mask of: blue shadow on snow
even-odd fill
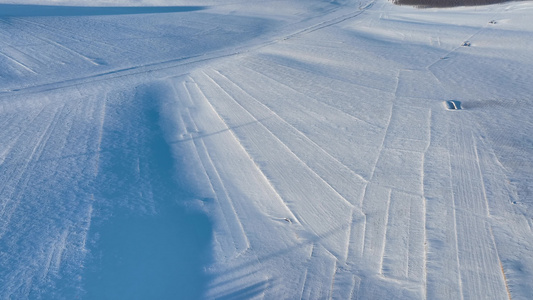
[[[169,146],[165,140],[160,125],[157,103],[161,99],[160,92],[155,88],[140,88],[134,97],[123,96],[108,99],[101,148],[100,171],[95,184],[95,196],[99,218],[91,225],[90,252],[91,258],[86,266],[84,279],[85,299],[161,299],[200,299],[209,279],[203,270],[210,260],[210,249],[212,225],[204,213],[188,211],[181,203],[191,199],[192,195],[176,181],[176,167]]]
[[[206,9],[206,6],[179,6],[157,7],[153,6],[141,7],[95,7],[73,6],[32,5],[0,4],[0,17],[13,17],[60,16],[88,16],[111,15],[142,14],[168,13],[197,11]]]

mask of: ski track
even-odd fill
[[[494,245],[488,220],[489,214],[484,191],[473,135],[467,130],[476,126],[461,119],[454,122],[454,126],[450,126],[451,131],[450,138],[452,177],[458,178],[453,187],[456,201],[456,208],[459,260],[461,260],[461,277],[465,298],[482,295],[486,297],[507,298],[507,290],[505,286],[505,281],[500,271],[501,265]]]
[[[462,277],[461,272],[461,264],[459,246],[458,227],[457,229],[458,224],[457,219],[457,204],[455,194],[452,190],[453,207],[453,211],[454,227],[453,226],[455,241],[455,246],[457,266],[457,270],[458,274],[460,295],[461,299],[464,299],[464,290]],[[452,171],[452,158],[450,154],[448,155],[449,169],[450,183],[450,187],[453,188],[453,184],[451,180],[453,172]]]
[[[19,173],[15,177],[16,185],[18,190],[23,190],[27,186],[31,172],[32,166],[29,164],[34,161],[38,161],[47,140],[50,136],[51,128],[53,129],[54,125],[52,124],[56,124],[58,119],[58,110],[53,110],[51,114],[52,118],[47,122],[45,124],[44,128],[38,136],[36,141],[31,151],[25,161],[24,165]],[[14,212],[19,204],[19,200],[17,200],[17,191],[11,194],[14,200],[7,202],[2,211],[2,218],[6,225],[1,228],[4,229],[9,225],[12,216]],[[0,235],[0,239],[3,235],[3,231]],[[6,204],[10,204],[8,209]]]
[[[98,105],[102,108],[101,109],[100,114],[97,120],[99,119],[98,124],[99,122],[99,127],[97,143],[96,149],[95,170],[95,176],[98,176],[100,165],[100,158],[102,149],[101,148],[102,141],[104,129],[104,125],[106,116],[107,102],[107,94],[103,95],[99,95],[102,100],[101,99],[101,104]]]
[[[307,269],[305,284],[302,292],[301,299],[331,299],[332,286],[335,274],[336,260],[324,247],[318,245],[314,247],[309,263],[313,267]]]
[[[30,20],[22,18],[12,18],[20,22],[32,25],[39,28],[44,30],[50,34],[57,35],[62,37],[76,42],[87,44],[87,46],[91,46],[93,44],[98,44],[113,50],[113,51],[120,52],[123,50],[118,46],[107,43],[100,40],[81,35],[79,32],[74,33],[64,29],[60,28],[53,28],[50,26],[43,23],[30,21]],[[140,52],[136,52],[131,49],[128,49],[128,52],[133,52],[139,55],[143,54]]]
[[[239,15],[238,5],[211,7],[206,20],[184,18],[173,25],[191,31],[190,43],[206,43],[204,48],[183,50],[167,36],[136,36],[153,33],[157,25],[144,32],[126,26],[127,17],[114,24],[125,32],[122,38],[128,46],[123,59],[109,62],[102,58],[121,48],[107,35],[100,41],[94,33],[62,28],[30,18],[0,18],[2,45],[0,55],[1,78],[6,78],[6,87],[0,90],[0,273],[1,299],[61,298],[61,282],[83,295],[83,269],[90,246],[93,218],[103,218],[96,204],[100,193],[93,183],[106,176],[106,135],[128,121],[118,112],[136,97],[130,91],[142,84],[168,88],[169,92],[158,99],[161,127],[174,159],[186,172],[176,175],[194,199],[185,204],[206,213],[213,224],[212,240],[208,248],[213,261],[203,268],[208,277],[203,296],[208,299],[256,298],[261,299],[517,299],[530,297],[532,232],[528,201],[515,182],[528,180],[530,175],[518,175],[510,157],[517,153],[527,158],[528,152],[504,131],[513,118],[504,116],[527,92],[529,61],[521,65],[515,57],[525,56],[528,43],[517,43],[516,50],[505,42],[504,33],[514,31],[531,34],[519,20],[527,20],[518,3],[482,7],[478,17],[471,8],[424,12],[373,0],[363,3],[338,4],[288,17],[278,27],[268,23],[265,11],[247,20],[254,26],[266,25],[264,40],[258,40],[242,19],[216,16],[228,9]],[[503,77],[502,66],[509,66],[518,92],[508,91],[510,100],[497,100],[501,107],[480,104],[492,90],[493,77],[476,77],[476,68],[491,58],[496,58],[487,71]],[[137,191],[148,203],[132,204],[157,216],[157,205],[142,149],[131,149],[135,179],[147,179]],[[249,35],[250,42],[238,40],[235,45],[212,46],[208,43],[221,32]],[[446,111],[441,103],[449,98],[464,101],[464,111]],[[142,57],[155,41],[161,40],[161,56]],[[50,80],[26,81],[46,73],[51,63]],[[144,104],[125,114],[144,114]],[[468,87],[468,79],[482,81],[479,86]],[[144,139],[130,128],[133,141]],[[503,126],[491,133],[491,121]],[[71,61],[74,67],[60,66],[62,61]],[[471,47],[460,46],[466,40],[473,42]],[[520,35],[507,37],[516,43]],[[165,53],[172,44],[175,53]],[[458,65],[468,60],[463,70]],[[268,32],[270,26],[280,33]],[[508,50],[508,56],[496,57]]]
[[[23,69],[28,71],[32,74],[37,74],[36,66],[31,66],[31,62],[22,62],[29,59],[35,61],[35,59],[16,47],[6,42],[7,38],[0,40],[1,43],[6,45],[6,47],[2,47],[0,54],[8,59],[14,63],[18,66],[23,68]],[[7,53],[9,51],[11,55]]]
[[[297,65],[293,66],[289,64],[280,62],[276,56],[265,59],[261,54],[257,57],[247,58],[246,63],[253,65],[247,68],[255,71],[260,70],[264,72],[269,71],[271,76],[278,74],[280,69],[284,70],[284,74],[288,77],[292,75],[297,78],[305,74],[314,76],[311,80],[317,84],[323,81],[331,82],[336,84],[329,86],[312,86],[305,82],[299,82],[292,78],[290,82],[294,85],[299,85],[304,89],[309,91],[314,89],[316,93],[320,90],[327,91],[326,95],[340,92],[335,88],[346,86],[349,90],[356,89],[360,93],[367,89],[371,91],[388,93],[389,91],[385,89],[363,85],[358,82],[351,81],[341,77],[338,78],[329,74],[316,74],[315,70],[311,66],[305,67]],[[350,114],[345,111],[350,107],[350,102],[344,100],[339,107],[329,104],[346,114]],[[373,118],[362,119],[364,116],[350,115],[378,127],[383,127],[378,124],[371,123],[377,121]],[[294,55],[289,49],[281,51],[280,55],[282,59],[286,56],[290,57]],[[339,99],[334,98],[332,99],[325,97],[321,102],[328,103],[325,101],[341,101],[343,97]],[[319,58],[328,57],[330,53],[327,52],[320,54]],[[300,46],[309,47],[303,43],[299,43],[294,46]],[[274,68],[269,69],[269,65],[274,65]],[[358,103],[358,105],[365,105],[365,103]],[[311,96],[308,92],[307,97]],[[358,111],[349,111],[355,113]],[[273,53],[277,54],[278,50]]]
[[[378,127],[380,130],[379,126],[377,126],[369,122],[352,115],[348,114],[340,109],[337,108],[324,102],[321,102],[316,99],[315,98],[301,92],[282,82],[272,77],[259,72],[256,70],[249,68],[248,68],[250,71],[258,73],[266,77],[280,85],[293,91],[301,95],[303,98],[311,100],[316,103],[320,105],[324,105],[336,112],[335,113],[335,114],[346,115],[350,118],[352,118],[357,122],[362,122],[368,125],[374,127]]]
[[[38,36],[29,31],[25,30],[15,27],[15,25],[11,24],[8,23],[3,20],[0,20],[4,22],[4,23],[12,26],[18,30],[27,34],[33,37],[38,40],[42,41],[57,48],[61,49],[66,52],[71,54],[93,65],[99,65],[86,56],[77,51],[74,50],[66,46],[54,41],[44,37],[40,36]]]
[[[283,143],[289,147],[289,143],[293,143],[303,138],[307,143],[300,145],[296,144],[289,149],[294,153],[293,149],[306,148],[306,155],[309,155],[309,150],[315,153],[312,159],[308,159],[303,163],[318,176],[340,196],[348,203],[353,205],[358,195],[343,196],[345,193],[340,192],[334,187],[339,180],[341,181],[340,186],[347,185],[355,185],[360,186],[367,182],[359,175],[351,170],[318,145],[302,132],[283,119],[277,114],[259,101],[248,94],[238,86],[231,82],[236,88],[261,107],[266,109],[266,113],[261,114],[261,112],[254,114],[254,118],[263,125],[274,135],[273,129],[279,126],[277,123],[270,120],[271,115],[275,117],[283,124],[287,125],[288,129],[278,127],[277,132],[286,132],[295,131],[289,138],[278,135],[275,136],[280,140],[283,139]],[[329,177],[338,172],[342,172],[342,176],[336,175],[335,179],[326,180],[325,177]],[[252,114],[250,110],[243,107],[242,101],[238,104],[249,113]],[[234,101],[239,102],[235,99],[246,99],[243,97],[232,97]],[[321,162],[324,154],[326,162]],[[298,155],[295,153],[301,161],[302,154]],[[225,89],[215,82],[223,91]],[[348,179],[347,182],[342,182],[343,179]],[[246,106],[253,109],[252,106]],[[221,73],[217,72],[222,77]],[[260,117],[257,115],[263,115]]]
[[[4,185],[0,191],[3,200],[1,234],[3,240],[17,240],[19,235],[30,236],[33,247],[24,248],[12,243],[8,251],[26,259],[16,259],[15,268],[2,271],[2,275],[7,280],[1,297],[26,297],[31,294],[35,285],[48,284],[72,268],[79,268],[79,261],[85,254],[86,237],[89,229],[91,210],[82,199],[84,195],[78,195],[81,203],[70,202],[73,193],[66,199],[57,199],[59,194],[48,192],[42,185],[55,180],[75,181],[76,176],[83,175],[74,171],[86,161],[82,158],[94,155],[85,147],[90,146],[77,137],[77,133],[90,131],[85,122],[91,118],[94,107],[92,99],[81,98],[53,103],[46,101],[41,103],[35,99],[29,99],[26,104],[30,104],[28,115],[9,124],[18,130],[7,131],[11,134],[3,140],[9,141],[8,146],[4,151],[5,159],[1,167]],[[57,208],[62,202],[73,215],[79,209],[88,208],[89,213],[79,223],[71,222],[72,215],[66,214],[63,224],[44,221],[46,215],[58,212]],[[43,220],[43,229],[37,228],[30,229],[21,227],[28,218],[35,220]],[[27,202],[30,197],[38,200],[41,208],[35,211],[28,209]],[[3,103],[4,112],[21,110],[15,105]],[[10,254],[2,257],[1,263],[13,262],[14,257]],[[65,146],[73,142],[80,154],[69,153],[73,148]],[[62,163],[66,161],[70,162],[66,169]],[[48,197],[41,195],[44,190]],[[91,134],[84,137],[89,139]],[[91,200],[87,194],[87,201]]]
[[[18,60],[6,54],[7,53],[0,52],[0,56],[1,55],[5,57],[11,61],[25,70],[26,70],[33,74],[37,74],[38,73],[31,68],[26,65]]]
[[[351,212],[352,204],[344,198],[323,179],[317,174],[282,141],[272,132],[259,121],[249,112],[241,106],[230,96],[226,94],[229,101],[222,104],[222,97],[219,96],[216,105],[218,110],[227,121],[234,120],[236,126],[238,124],[248,123],[253,125],[235,128],[234,131],[239,135],[238,133],[244,131],[251,143],[243,147],[250,148],[252,153],[256,153],[263,157],[267,161],[274,162],[268,153],[287,153],[285,165],[293,169],[300,169],[299,174],[305,174],[306,180],[309,184],[307,187],[308,193],[300,187],[303,182],[297,182],[293,179],[287,176],[283,176],[281,170],[284,169],[280,166],[273,166],[267,173],[267,178],[274,176],[278,178],[281,176],[285,177],[284,181],[275,182],[274,186],[278,186],[278,190],[282,188],[287,195],[292,195],[291,206],[295,206],[299,210],[302,217],[299,221],[309,226],[312,231],[319,236],[329,231],[344,226],[336,221],[326,227],[318,225],[315,220],[317,212],[324,211],[330,211],[328,215],[339,214],[344,214],[338,207],[342,207]],[[316,197],[320,195],[328,200],[319,203],[307,202],[310,207],[306,208],[302,205],[303,199]],[[345,250],[340,250],[332,250],[338,258]],[[249,129],[256,124],[261,127],[256,128],[252,131]],[[272,151],[265,151],[268,147],[272,147]],[[220,93],[213,92],[209,95],[214,95]],[[236,113],[242,110],[244,114]],[[260,150],[256,145],[262,145]],[[302,190],[294,190],[295,187]],[[204,85],[205,90],[208,85]],[[249,116],[245,120],[244,116]],[[234,125],[230,123],[230,128]],[[323,188],[323,192],[318,192]]]
[[[380,253],[379,258],[380,261],[379,266],[379,274],[383,276],[383,269],[384,261],[386,253],[385,252],[387,239],[388,225],[390,217],[390,209],[391,195],[392,191],[390,190],[389,189],[387,199],[386,210],[384,214],[384,219],[385,221],[383,225],[384,229],[381,245]]]
[[[255,82],[248,80],[244,77],[234,78],[233,79],[230,73],[224,75],[233,81],[242,81],[241,86],[250,86],[245,91],[254,98],[261,99],[262,104],[267,107],[306,136],[321,148],[354,172],[364,178],[369,164],[365,159],[367,157],[347,157],[339,154],[353,151],[353,141],[362,141],[357,147],[364,147],[370,150],[374,148],[375,144],[362,138],[363,136],[374,134],[378,128],[357,125],[350,121],[350,117],[339,119],[338,114],[324,109],[321,110],[305,104],[300,100],[302,97],[296,94],[284,86],[279,86],[268,91],[262,91],[263,95],[259,94],[260,89]],[[340,132],[344,131],[345,139],[338,141],[336,147],[332,147],[330,140],[326,138],[330,136],[332,132]],[[336,126],[327,121],[338,119],[340,124]],[[285,89],[288,91],[282,94],[278,91]],[[291,99],[287,102],[283,99]],[[308,121],[311,125],[306,125]],[[278,85],[274,82],[274,86]]]
[[[298,226],[300,217],[292,214],[288,206],[285,206],[286,210],[280,209],[279,203],[284,207],[283,201],[248,155],[243,149],[240,143],[229,142],[228,147],[237,146],[240,150],[230,152],[237,154],[234,159],[248,161],[245,165],[251,168],[243,174],[247,180],[258,178],[261,185],[254,189],[249,186],[244,190],[247,195],[248,203],[241,202],[234,209],[233,218],[226,214],[222,219],[230,228],[215,232],[215,241],[223,247],[217,253],[221,255],[220,260],[234,266],[225,270],[213,284],[212,295],[216,297],[232,294],[234,289],[233,284],[239,278],[248,278],[243,274],[257,273],[264,273],[268,265],[265,261],[278,260],[282,252],[292,257],[302,250],[302,245],[291,243],[286,245],[275,237],[288,234],[294,237],[294,233],[284,233],[286,226]],[[218,113],[214,115],[214,111],[205,98],[206,89],[203,85],[198,86],[199,78],[190,78],[187,87],[186,92],[177,92],[187,98],[188,93],[193,100],[194,110],[199,112],[199,115],[188,114],[183,120],[184,124],[191,124],[190,128],[199,135],[191,139],[184,135],[183,139],[188,143],[194,143],[201,162],[206,165],[205,161],[214,164],[213,156],[218,156],[229,150],[211,146],[216,141],[235,141],[235,135],[228,130],[222,130],[212,126],[208,120],[218,120],[219,126],[228,128],[224,120],[219,117]],[[243,222],[240,220],[256,220],[252,223],[247,222],[242,231],[244,235],[248,232],[255,232],[267,224],[272,222],[285,225],[281,227],[282,231],[275,231],[271,235],[263,235],[260,239],[261,243],[270,240],[269,247],[273,251],[264,253],[260,251],[255,255],[250,256],[245,250],[252,248],[260,242],[256,237],[248,236],[248,248],[242,249],[236,244],[237,250],[230,251],[224,244],[235,229],[231,229],[231,222]],[[217,192],[217,208],[222,211],[228,206],[229,197],[220,197]],[[229,178],[227,173],[219,173],[219,177],[223,182]],[[202,133],[205,126],[216,132],[214,134]],[[230,252],[243,250],[232,257],[225,256]],[[271,199],[264,199],[263,194],[259,190],[265,190],[265,195],[270,195]],[[212,161],[207,161],[206,155],[201,152],[209,152]],[[257,208],[263,208],[264,212],[256,213]],[[232,263],[236,258],[240,258],[240,263]],[[205,112],[211,115],[203,118]],[[249,282],[253,286],[259,283]],[[236,243],[240,238],[234,237]],[[183,102],[190,102],[184,98]],[[206,167],[208,174],[210,167]],[[250,182],[252,186],[258,184]],[[276,273],[281,271],[272,271]]]
[[[206,173],[209,178],[211,188],[218,199],[218,203],[228,203],[230,206],[222,205],[219,206],[223,212],[225,217],[224,218],[229,227],[228,233],[233,236],[233,242],[235,249],[235,256],[239,256],[250,247],[250,245],[242,224],[239,218],[239,214],[236,210],[232,200],[213,161],[206,148],[204,140],[202,139],[194,142],[199,156],[202,157],[203,166]],[[193,83],[194,90],[198,93],[198,97],[199,97],[208,104],[207,100],[201,91],[197,87],[195,83]],[[195,129],[198,128],[194,120],[190,119]],[[225,126],[225,124],[221,118],[219,126]],[[214,116],[218,116],[213,109]],[[188,93],[190,94],[192,90],[188,89]],[[227,249],[224,253],[230,253]]]

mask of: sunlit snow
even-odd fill
[[[132,1],[32,0],[18,1],[0,0],[0,291],[0,299],[529,299],[533,292],[533,2],[510,2],[488,6],[420,9],[395,5],[385,0],[297,1],[148,0]]]

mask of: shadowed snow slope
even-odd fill
[[[193,5],[213,5],[206,8],[157,14],[143,7],[111,13],[92,13],[86,8],[61,8],[67,13],[43,11],[0,18],[0,299],[434,299],[526,299],[533,294],[533,201],[532,85],[533,79],[533,4],[522,2],[471,8],[417,10],[378,0],[372,2],[342,1],[227,3],[212,1]],[[447,110],[446,100],[461,101],[462,110]],[[95,12],[111,12],[118,8],[95,8]]]
[[[84,16],[107,15],[138,14],[167,13],[184,12],[195,11],[204,9],[204,7],[198,6],[187,6],[147,7],[101,7],[57,6],[35,5],[22,5],[0,4],[0,17],[18,17],[41,16]]]

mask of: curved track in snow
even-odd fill
[[[417,10],[384,2],[312,2],[308,4],[275,1],[250,5],[235,3],[201,7],[197,11],[126,15],[109,14],[0,17],[0,264],[0,298],[26,299],[185,298],[228,299],[521,299],[533,294],[533,241],[531,131],[532,32],[530,3],[511,3],[475,8]],[[461,100],[464,110],[448,111],[442,101]]]

